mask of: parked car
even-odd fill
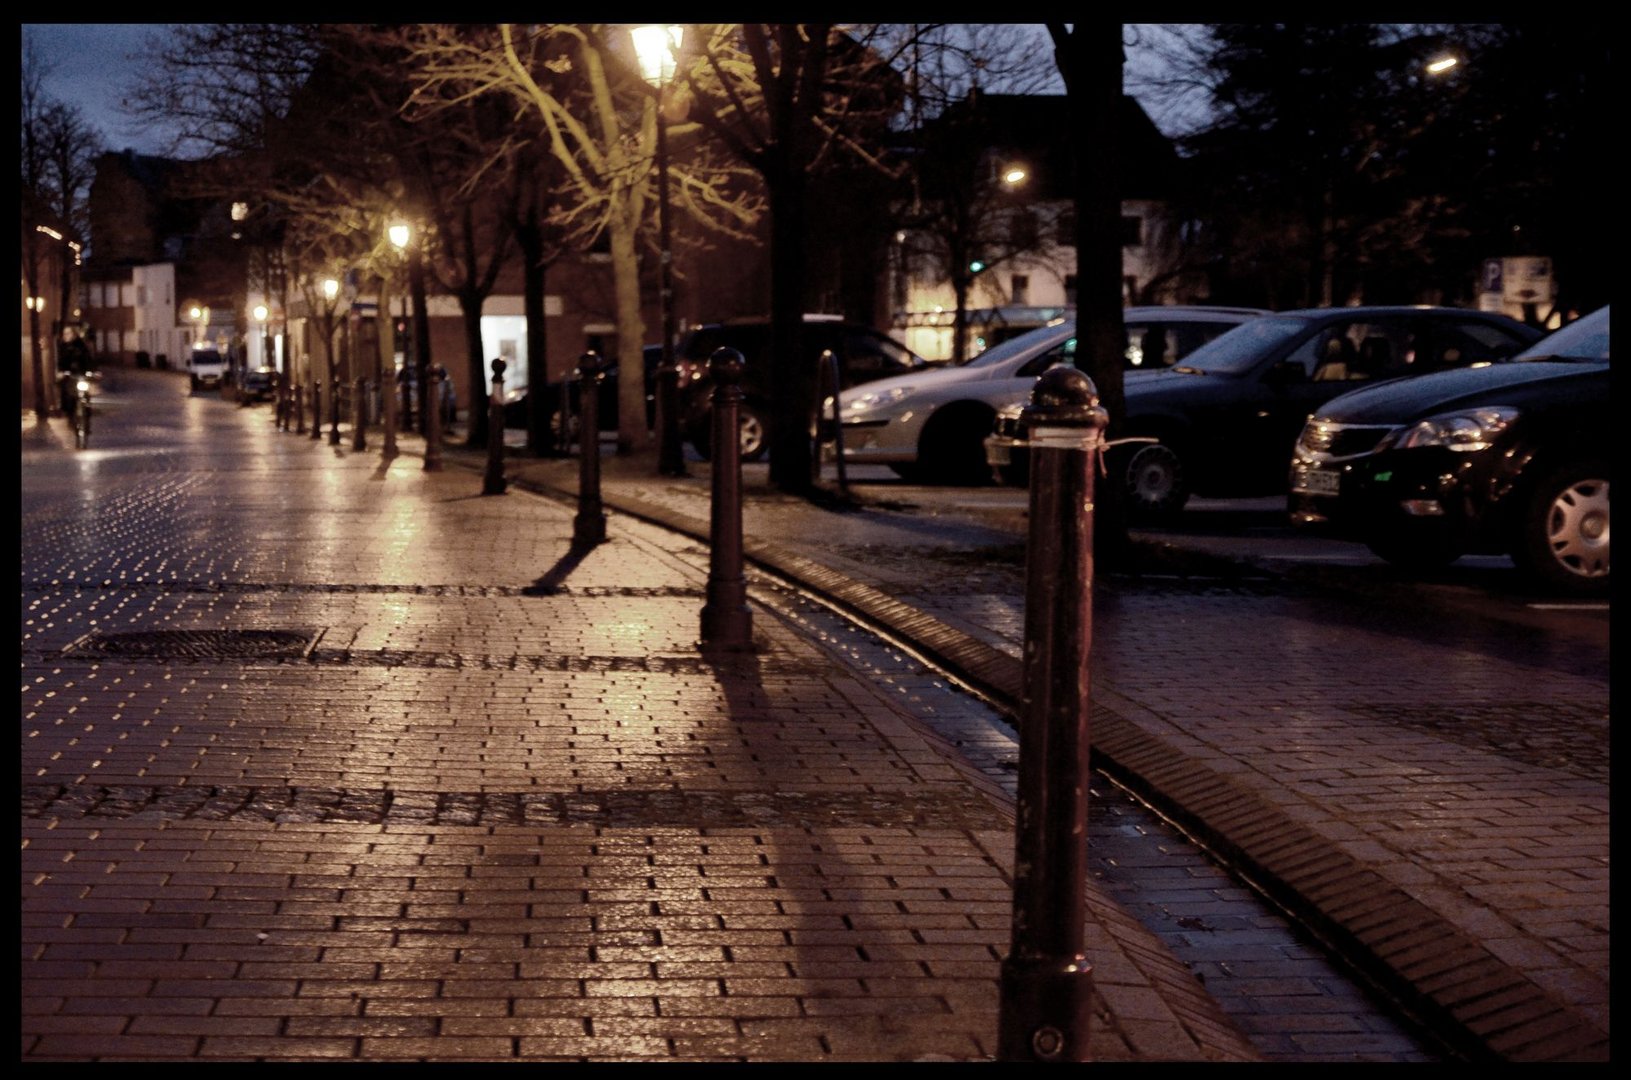
[[[1124,415],[1116,435],[1146,440],[1119,445],[1106,457],[1110,478],[1123,486],[1131,516],[1159,520],[1179,513],[1192,493],[1217,497],[1264,496],[1284,493],[1288,455],[1309,415],[1328,401],[1363,384],[1508,358],[1541,337],[1541,332],[1500,314],[1441,307],[1374,306],[1298,310],[1262,316],[1231,330],[1165,370],[1127,372]],[[1017,413],[1011,413],[1004,435],[1024,440]]]
[[[1406,567],[1436,567],[1469,552],[1508,553],[1522,571],[1541,584],[1572,593],[1607,594],[1610,570],[1609,493],[1613,415],[1610,411],[1609,308],[1605,307],[1556,331],[1509,361],[1359,389],[1328,402],[1304,427],[1291,461],[1289,509],[1295,525],[1364,541],[1380,557]]]
[[[984,484],[992,475],[984,443],[1001,408],[1026,399],[1041,372],[1059,363],[1074,363],[1076,344],[1076,318],[1062,317],[1043,327],[991,347],[964,364],[938,367],[877,382],[839,395],[845,462],[852,464],[886,464],[903,478]],[[1212,338],[1262,313],[1253,310],[1171,306],[1127,308],[1122,316],[1127,330],[1127,364],[1136,368],[1148,363],[1167,364]]]
[[[707,367],[709,356],[720,347],[732,347],[742,353],[745,365],[742,383],[744,398],[740,408],[740,454],[744,461],[762,458],[767,448],[772,402],[770,351],[771,326],[768,318],[695,326],[681,339],[676,350],[676,364],[680,370],[680,421],[683,435],[705,459],[711,455],[712,383]],[[924,360],[888,336],[868,326],[846,322],[836,316],[806,315],[802,327],[799,361],[809,367],[820,385],[819,361],[823,351],[831,350],[839,360],[840,390],[928,367]]]
[[[226,358],[214,347],[193,348],[188,353],[184,362],[189,375],[189,385],[191,393],[203,389],[218,389],[225,376],[226,368]]]
[[[262,367],[245,373],[240,389],[241,400],[251,402],[272,400],[275,396],[277,381],[277,372],[272,367]]]

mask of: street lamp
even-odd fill
[[[658,175],[660,298],[662,329],[662,353],[657,373],[660,438],[658,470],[661,475],[686,476],[678,424],[678,372],[674,362],[674,318],[667,139],[664,91],[676,68],[675,55],[683,40],[683,27],[676,25],[648,25],[633,28],[631,36],[643,77],[656,88],[656,167]],[[624,373],[624,378],[632,378],[634,373]]]

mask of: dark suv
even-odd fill
[[[680,379],[680,406],[678,411],[683,435],[705,459],[711,455],[711,398],[713,387],[707,368],[709,356],[720,347],[734,348],[744,356],[743,401],[740,411],[740,456],[745,460],[761,459],[767,448],[767,433],[772,411],[769,356],[771,328],[768,318],[695,326],[680,342],[675,353]],[[843,321],[836,317],[806,315],[802,327],[801,362],[816,370],[823,352],[830,349],[839,359],[841,389],[927,367],[927,362],[886,335],[870,327]]]
[[[1553,333],[1510,361],[1358,389],[1326,403],[1304,428],[1291,461],[1289,507],[1294,524],[1363,541],[1382,558],[1403,566],[1432,567],[1471,551],[1509,553],[1522,571],[1547,586],[1578,594],[1607,594],[1610,580],[1609,490],[1615,426],[1610,404],[1609,309],[1605,307]]]

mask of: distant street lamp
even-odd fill
[[[1425,69],[1429,75],[1438,75],[1450,70],[1459,64],[1459,58],[1453,55],[1446,54],[1427,63]]]
[[[656,167],[658,178],[660,297],[662,340],[661,360],[656,373],[658,394],[657,408],[660,437],[658,471],[662,476],[686,476],[678,422],[678,374],[673,355],[675,337],[669,195],[667,132],[664,93],[676,67],[675,55],[683,40],[683,27],[676,25],[648,25],[634,28],[631,34],[643,77],[656,88]],[[624,372],[623,379],[635,378],[635,373]]]

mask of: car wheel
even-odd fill
[[[992,469],[985,457],[984,440],[991,432],[995,416],[990,409],[963,405],[952,405],[940,410],[928,422],[918,448],[918,465],[927,477],[943,483],[982,486],[992,482]]]
[[[1527,576],[1548,588],[1579,595],[1607,594],[1610,577],[1609,470],[1605,460],[1583,460],[1558,467],[1542,475],[1529,491],[1518,526],[1518,536],[1512,552],[1514,561]]]
[[[1128,513],[1136,518],[1154,519],[1170,517],[1181,511],[1189,496],[1184,464],[1177,452],[1162,442],[1136,446],[1128,460],[1124,478]]]
[[[744,461],[759,461],[765,456],[767,449],[767,431],[765,423],[755,408],[744,403],[739,408],[738,422],[740,459]]]

